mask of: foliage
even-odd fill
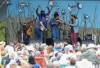
[[[0,22],[0,41],[4,41],[5,39],[5,22]]]

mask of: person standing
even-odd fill
[[[47,7],[48,11],[48,13],[45,13],[44,9],[43,11],[42,9],[40,13],[38,13],[38,8],[36,9],[36,13],[38,17],[39,22],[38,33],[38,34],[40,38],[41,41],[42,39],[44,44],[46,41],[47,34],[48,24],[46,18],[48,15],[49,17],[50,11],[49,7]]]
[[[75,47],[77,43],[77,39],[78,29],[78,25],[77,27],[78,23],[79,22],[75,22],[77,21],[77,17],[75,15],[71,15],[70,26],[70,33],[71,37],[70,35],[71,41],[71,42]]]
[[[60,39],[60,27],[62,23],[62,22],[57,11],[56,13],[55,11],[54,16],[55,17],[50,20],[51,32],[51,38],[55,41],[59,41]]]
[[[27,35],[27,25],[26,22],[23,26],[22,24],[22,34],[23,32],[22,39],[24,44],[27,45],[30,43],[30,37],[31,36]]]

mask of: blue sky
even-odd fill
[[[87,19],[87,23],[88,27],[92,27],[91,22],[93,25],[93,17],[95,10],[96,7],[96,14],[95,12],[96,18],[95,22],[96,20],[96,27],[99,28],[100,28],[100,23],[99,25],[100,19],[100,1],[79,1],[75,0],[71,1],[63,0],[55,0],[55,9],[54,7],[51,13],[51,18],[52,16],[54,11],[57,10],[58,6],[59,8],[59,13],[62,19],[61,11],[63,8],[66,12],[66,16],[68,16],[68,11],[67,6],[68,8],[68,2],[71,6],[72,5],[76,4],[76,2],[80,2],[82,5],[82,9],[79,11],[78,16],[78,21],[80,26],[83,26],[84,24],[83,20],[83,16],[84,14],[89,16],[88,21]],[[43,8],[46,12],[47,11],[46,7],[48,6],[48,1],[50,0],[24,0],[25,2],[29,1],[31,4],[31,9],[30,10],[32,13],[33,14],[36,16],[36,15],[35,11],[38,5],[40,5],[42,10]],[[22,1],[20,0],[11,0],[12,3],[13,4],[8,7],[9,13],[9,15],[15,16],[13,15],[18,15],[18,5],[17,7],[18,1]],[[29,11],[28,13],[28,8],[25,8],[25,16],[29,16],[28,15]],[[75,9],[74,11],[76,11]]]

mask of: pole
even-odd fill
[[[96,27],[96,10],[97,8],[95,6],[94,15],[94,21],[93,19],[94,23],[94,35],[97,36],[97,34],[96,30],[97,32]],[[94,37],[94,41],[96,45],[96,37]]]
[[[84,26],[85,32],[84,31],[84,35],[85,37],[87,33],[86,29],[87,31],[87,23],[85,18],[85,21],[84,24],[85,22]]]

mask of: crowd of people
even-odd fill
[[[8,45],[6,45],[4,41],[1,41],[0,44],[0,68],[100,68],[100,44],[96,45],[92,43],[88,44],[89,45],[84,44],[80,45],[81,44],[77,43],[77,47],[75,48],[72,47],[74,46],[65,42],[60,42],[52,44],[53,43],[42,43],[36,42],[38,43],[32,43],[27,45],[20,43],[17,42],[11,43]]]

